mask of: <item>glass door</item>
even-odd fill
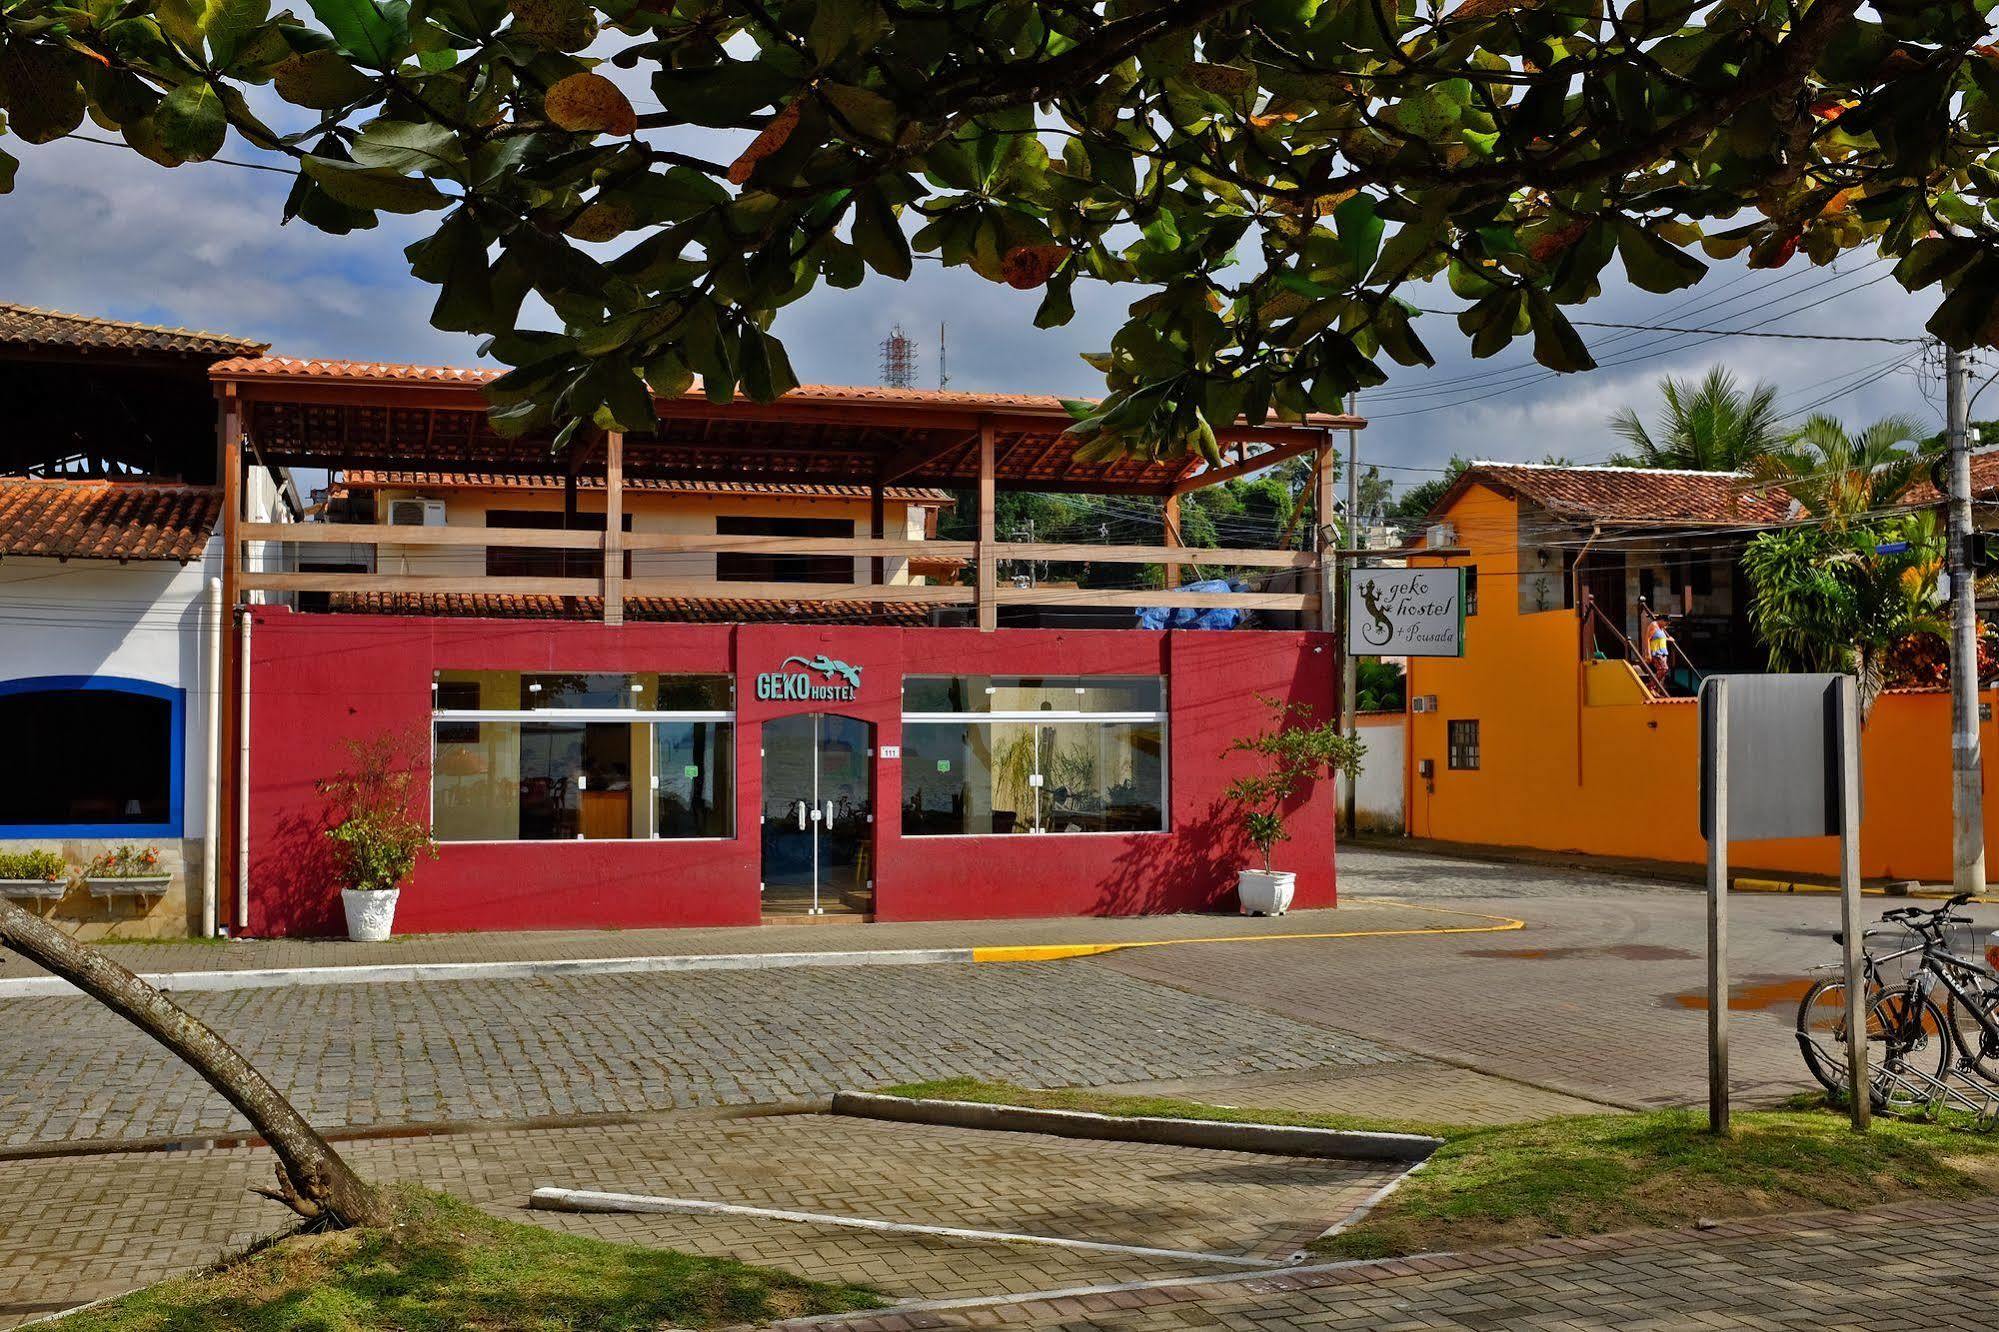
[[[803,714],[769,721],[763,725],[762,870],[763,909],[768,913],[867,912],[871,910],[872,780],[871,725],[852,718],[826,714]]]

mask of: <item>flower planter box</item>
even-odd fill
[[[69,886],[68,881],[51,881],[39,879],[0,879],[0,897],[19,900],[57,900],[65,895]]]
[[[92,896],[103,898],[126,896],[147,896],[161,894],[171,882],[172,876],[168,874],[133,876],[86,877],[85,881]]]
[[[1238,888],[1241,913],[1247,915],[1270,916],[1286,914],[1295,894],[1295,872],[1251,870],[1241,870],[1238,875]]]

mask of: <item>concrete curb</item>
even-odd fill
[[[210,992],[391,983],[512,979],[558,979],[567,977],[714,971],[761,970],[800,967],[906,966],[973,962],[973,948],[949,948],[851,952],[672,955],[578,959],[456,963],[380,964],[301,968],[198,971],[142,974],[141,979],[163,991]],[[76,996],[82,992],[58,977],[0,978],[0,999]]]
[[[1126,1116],[840,1091],[833,1096],[832,1113],[862,1118],[993,1131],[1030,1132],[1062,1137],[1131,1142],[1302,1157],[1379,1161],[1421,1162],[1443,1145],[1443,1140],[1419,1135],[1155,1117]]]

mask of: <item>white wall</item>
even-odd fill
[[[1406,752],[1404,716],[1399,714],[1360,715],[1356,722],[1366,750],[1356,791],[1356,822],[1359,830],[1400,834],[1406,830],[1404,805]],[[1337,795],[1343,809],[1345,778],[1336,778]]]
[[[9,557],[0,561],[0,681],[43,676],[117,676],[181,688],[186,694],[183,781],[182,836],[200,838],[204,819],[206,724],[203,665],[206,650],[207,580],[220,574],[220,539],[212,536],[201,560],[184,566],[174,561],[119,562],[103,560]]]

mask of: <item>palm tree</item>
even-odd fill
[[[1771,670],[1852,672],[1857,677],[1863,718],[1884,686],[1889,650],[1910,635],[1947,632],[1935,603],[1943,541],[1934,512],[1883,513],[1905,493],[1927,460],[1922,427],[1906,417],[1878,420],[1855,435],[1834,418],[1815,415],[1781,447],[1754,464],[1758,477],[1781,485],[1804,508],[1810,519],[1759,535],[1744,551],[1743,566],[1753,589],[1749,618],[1768,649]]]
[[[1775,386],[1760,381],[1745,392],[1728,370],[1716,365],[1698,382],[1665,377],[1660,387],[1664,410],[1656,438],[1633,409],[1622,408],[1609,419],[1612,430],[1632,447],[1632,452],[1613,455],[1611,465],[1710,471],[1740,471],[1782,444]]]
[[[1751,466],[1759,478],[1780,485],[1817,519],[1843,526],[1892,506],[1915,481],[1927,459],[1927,436],[1921,424],[1908,417],[1892,416],[1875,421],[1855,436],[1833,416],[1814,415],[1779,448],[1766,455]]]

